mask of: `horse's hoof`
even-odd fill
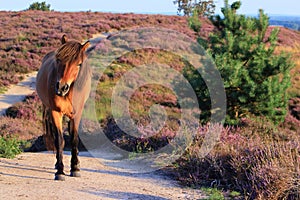
[[[80,171],[71,171],[70,176],[73,177],[81,177]]]
[[[65,181],[65,175],[63,174],[57,174],[56,176],[55,174],[55,179],[53,180]]]

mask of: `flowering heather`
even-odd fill
[[[0,116],[0,128],[1,136],[5,136],[9,135],[14,136],[18,136],[19,139],[28,140],[35,138],[38,136],[43,134],[42,117],[41,118],[42,105],[36,93],[34,93],[26,97],[24,101],[15,104],[6,111],[6,116]]]
[[[31,121],[37,121],[42,120],[38,118],[40,118],[42,111],[42,105],[36,93],[31,94],[33,95],[28,95],[23,102],[20,102],[15,104],[11,107],[7,109],[6,114],[6,115],[10,117],[15,118],[23,119]]]
[[[232,190],[239,191],[245,199],[298,199],[300,196],[300,170],[299,166],[300,156],[300,139],[298,131],[293,131],[283,128],[275,128],[263,119],[257,120],[245,120],[243,126],[239,127],[224,127],[221,125],[214,125],[201,127],[196,136],[193,143],[187,150],[185,155],[176,162],[176,171],[179,179],[183,184],[205,186],[221,188],[224,190]],[[199,157],[199,150],[202,144],[204,136],[208,134],[208,130],[213,131],[217,131],[221,130],[221,135],[220,140],[209,154],[204,157]],[[292,122],[288,119],[290,124],[296,122],[298,125],[294,124],[299,129],[299,120]]]
[[[161,131],[157,132],[151,127],[139,125],[138,128],[138,132],[136,132],[130,127],[126,127],[127,130],[133,130],[130,132],[138,137],[134,137],[126,133],[119,127],[113,118],[109,118],[104,122],[102,123],[104,128],[104,132],[110,141],[120,148],[127,151],[132,152],[144,153],[158,150],[168,144],[170,139],[172,139],[175,135],[174,131],[168,127],[164,127]],[[124,125],[128,123],[125,121],[120,122]]]
[[[4,79],[0,75],[0,87],[15,82],[17,74],[30,72],[38,69],[42,58],[48,52],[54,49],[59,45],[60,39],[63,34],[67,34],[71,38],[78,40],[85,40],[93,37],[94,34],[125,29],[141,27],[155,27],[166,28],[181,32],[193,38],[196,38],[195,33],[188,27],[186,18],[178,16],[151,15],[133,14],[118,14],[94,12],[79,12],[75,13],[69,12],[60,12],[24,11],[18,12],[0,11],[0,23],[1,27],[0,34],[0,48],[1,66],[0,74],[4,73],[9,74],[10,79]],[[279,36],[280,44],[288,46],[300,40],[299,32],[297,32],[282,28]],[[202,18],[202,28],[200,32],[200,36],[206,38],[214,29],[208,19]]]
[[[151,15],[117,14],[94,12],[86,12],[70,13],[56,12],[28,11],[14,12],[0,11],[0,23],[1,27],[0,34],[0,55],[1,59],[0,74],[8,74],[5,76],[0,76],[0,87],[8,85],[19,81],[17,78],[19,73],[26,73],[37,70],[40,66],[41,60],[44,55],[58,46],[62,35],[67,34],[69,38],[80,41],[92,38],[94,34],[137,27],[163,27],[168,28],[182,32],[194,38],[196,34],[188,28],[185,17],[175,16]]]
[[[7,136],[16,137],[21,140],[30,140],[38,137],[39,136],[43,134],[42,125],[41,123],[34,121],[27,120],[23,119],[7,117],[5,116],[1,116],[0,119],[0,136]]]

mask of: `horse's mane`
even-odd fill
[[[91,70],[88,62],[87,61],[86,59],[82,64],[77,78],[75,82],[75,88],[79,90],[81,90],[85,85],[87,78],[91,77]]]
[[[82,46],[79,42],[73,41],[69,41],[71,42],[67,42],[60,47],[56,52],[56,59],[60,61],[62,64],[71,63],[78,61],[79,59],[83,59],[84,54],[83,53],[81,50]]]

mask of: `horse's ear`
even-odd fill
[[[65,34],[62,36],[61,43],[64,44],[65,44],[68,40],[67,36]]]
[[[89,46],[90,46],[90,42],[88,41],[86,42],[82,45],[82,51],[86,51]]]

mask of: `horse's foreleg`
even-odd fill
[[[70,175],[74,177],[80,177],[80,168],[79,164],[80,162],[78,158],[78,152],[79,154],[78,147],[79,140],[78,135],[78,131],[79,121],[76,117],[75,119],[71,119],[69,122],[69,129],[71,137],[71,147],[72,145],[71,154],[72,154],[71,161],[71,173]]]
[[[55,111],[52,111],[53,130],[51,131],[54,131],[55,139],[56,157],[57,161],[55,166],[57,170],[57,171],[55,174],[55,180],[65,180],[64,174],[63,155],[64,141],[62,129],[62,122],[63,114],[59,112]]]

